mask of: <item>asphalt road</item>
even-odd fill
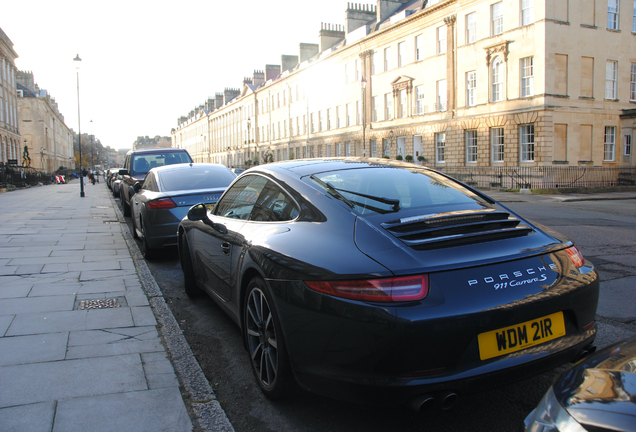
[[[147,263],[188,342],[236,431],[384,431],[389,430],[412,431],[516,431],[526,415],[532,410],[561,368],[528,380],[506,385],[495,390],[462,398],[449,410],[434,409],[418,414],[406,408],[387,409],[344,403],[297,390],[286,400],[274,403],[263,397],[254,381],[238,328],[208,297],[190,300],[183,291],[183,279],[175,250],[165,252],[162,259]],[[598,346],[603,346],[636,333],[636,326],[624,305],[625,292],[636,280],[636,200],[616,201],[557,202],[544,196],[527,202],[504,202],[513,210],[528,218],[556,229],[570,236],[580,248],[586,258],[595,263],[601,276],[602,290],[598,319],[599,325]]]

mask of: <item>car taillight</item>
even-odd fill
[[[429,288],[428,275],[414,276],[382,279],[366,280],[340,281],[305,281],[305,284],[311,289],[326,294],[344,298],[364,301],[383,302],[395,302],[423,300],[428,294]]]
[[[169,209],[177,207],[177,206],[172,199],[168,198],[161,198],[163,199],[159,199],[150,201],[146,204],[148,210],[149,209],[155,210],[162,209]]]
[[[576,246],[573,246],[569,248],[565,250],[565,251],[576,268],[579,268],[583,266],[585,262],[584,258]]]

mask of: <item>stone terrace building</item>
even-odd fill
[[[18,56],[14,50],[12,42],[0,28],[0,121],[0,163],[7,164],[9,160],[15,160],[19,166],[21,164],[22,150],[20,143],[20,136],[18,131],[17,108],[16,73],[15,60]]]
[[[186,148],[197,161],[209,161],[234,166],[255,159],[276,161],[302,157],[347,156],[403,156],[451,172],[489,170],[499,167],[543,169],[547,167],[635,168],[632,140],[636,123],[636,7],[633,0],[429,0],[379,0],[374,6],[348,3],[344,25],[322,24],[318,44],[300,44],[299,56],[282,56],[280,67],[268,65],[265,72],[257,71],[252,78],[246,78],[238,96],[219,98],[181,118],[172,133],[173,146]]]
[[[42,89],[35,83],[33,73],[29,72],[18,71],[16,75],[18,98],[18,116],[22,140],[28,148],[31,161],[30,166],[47,172],[54,172],[60,167],[75,169],[75,162],[73,144],[73,131],[65,124],[63,115],[59,112],[58,105],[46,90]]]

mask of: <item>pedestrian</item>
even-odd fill
[[[88,173],[86,169],[83,169],[82,174],[82,181],[85,186],[87,183],[87,175]]]
[[[94,185],[95,185],[95,176],[93,171],[91,171],[89,175],[90,182]]]

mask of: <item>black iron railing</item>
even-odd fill
[[[482,188],[529,189],[590,188],[604,188],[622,186],[636,186],[636,168],[630,167],[621,168],[605,167],[550,167],[458,167],[438,168],[446,174],[472,186]]]
[[[39,184],[50,184],[55,181],[55,173],[46,172],[30,167],[26,167],[11,165],[0,163],[0,188],[16,187],[17,188],[31,186],[35,186]],[[65,175],[70,174],[72,177],[72,171],[62,173]]]

